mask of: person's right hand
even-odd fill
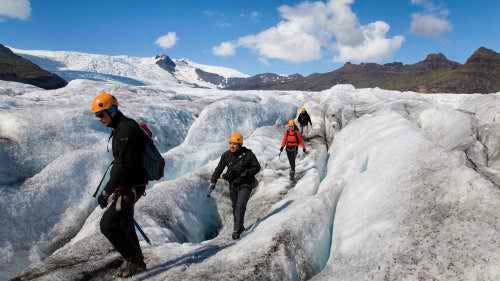
[[[211,183],[209,186],[209,188],[206,196],[208,197],[206,198],[212,197],[210,196],[212,192],[215,188],[215,183]]]

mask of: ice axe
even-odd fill
[[[107,173],[111,167],[113,163],[113,161],[111,161],[111,162],[106,169],[106,170],[99,183],[93,195],[94,199],[96,197],[105,178]]]
[[[264,169],[266,169],[270,162],[271,162],[273,158],[271,158],[271,160],[267,161],[265,165]],[[278,152],[278,159],[280,159],[281,152],[281,150],[279,154]]]
[[[108,166],[97,187],[93,195],[94,199],[96,197],[104,180],[107,173],[111,167],[113,163],[113,160]],[[137,222],[136,222],[134,218],[133,221],[134,225],[146,241],[149,245],[151,245],[151,241],[150,240]]]
[[[149,245],[151,245],[151,241],[150,240],[140,226],[135,220],[134,218],[133,221],[134,225],[146,241]]]
[[[211,183],[209,187],[209,189],[206,195],[207,198],[210,198],[211,196],[211,194],[215,188],[215,184]]]

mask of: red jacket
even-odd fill
[[[288,128],[287,129],[282,139],[281,146],[286,146],[287,148],[291,148],[295,147],[300,146],[305,149],[305,147],[301,134],[299,130],[295,130]]]

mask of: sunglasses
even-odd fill
[[[96,118],[103,119],[101,118],[105,118],[103,117],[105,116],[103,111],[99,111],[101,112],[96,112],[95,114]]]

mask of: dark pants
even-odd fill
[[[298,151],[298,147],[293,147],[289,148],[286,148],[287,156],[290,164],[291,170],[292,171],[294,172],[295,170],[295,160],[297,156]]]
[[[251,190],[250,186],[245,184],[246,185],[241,185],[237,186],[233,185],[230,186],[230,197],[232,205],[233,212],[234,226],[234,232],[240,233],[244,231],[244,218],[246,210],[246,206],[251,194]]]
[[[112,203],[104,213],[100,222],[100,227],[101,231],[114,247],[123,257],[125,260],[136,263],[143,261],[143,255],[139,244],[139,240],[136,233],[134,223],[134,200],[132,192],[127,194],[122,195],[121,206],[121,210],[116,211],[117,199]]]

